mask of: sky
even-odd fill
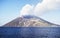
[[[25,15],[34,15],[44,19],[45,20],[46,20],[53,23],[58,24],[60,25],[60,0],[0,0],[0,26],[1,26],[9,22],[18,17]]]

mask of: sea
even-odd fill
[[[60,38],[60,27],[0,27],[0,38]]]

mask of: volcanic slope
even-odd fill
[[[2,26],[4,27],[59,27],[60,25],[54,24],[44,20],[36,16],[27,15],[25,16],[19,17],[15,19],[10,22],[5,24],[5,25]]]

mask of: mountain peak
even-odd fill
[[[23,16],[23,18],[28,18],[26,19],[35,18],[39,19],[39,17],[32,15],[27,15]]]
[[[2,27],[50,27],[54,26],[57,27],[55,26],[60,26],[60,25],[54,24],[44,20],[36,16],[31,15],[27,15],[25,16],[19,17],[6,24]]]

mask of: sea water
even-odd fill
[[[0,27],[0,38],[60,38],[60,27]]]

